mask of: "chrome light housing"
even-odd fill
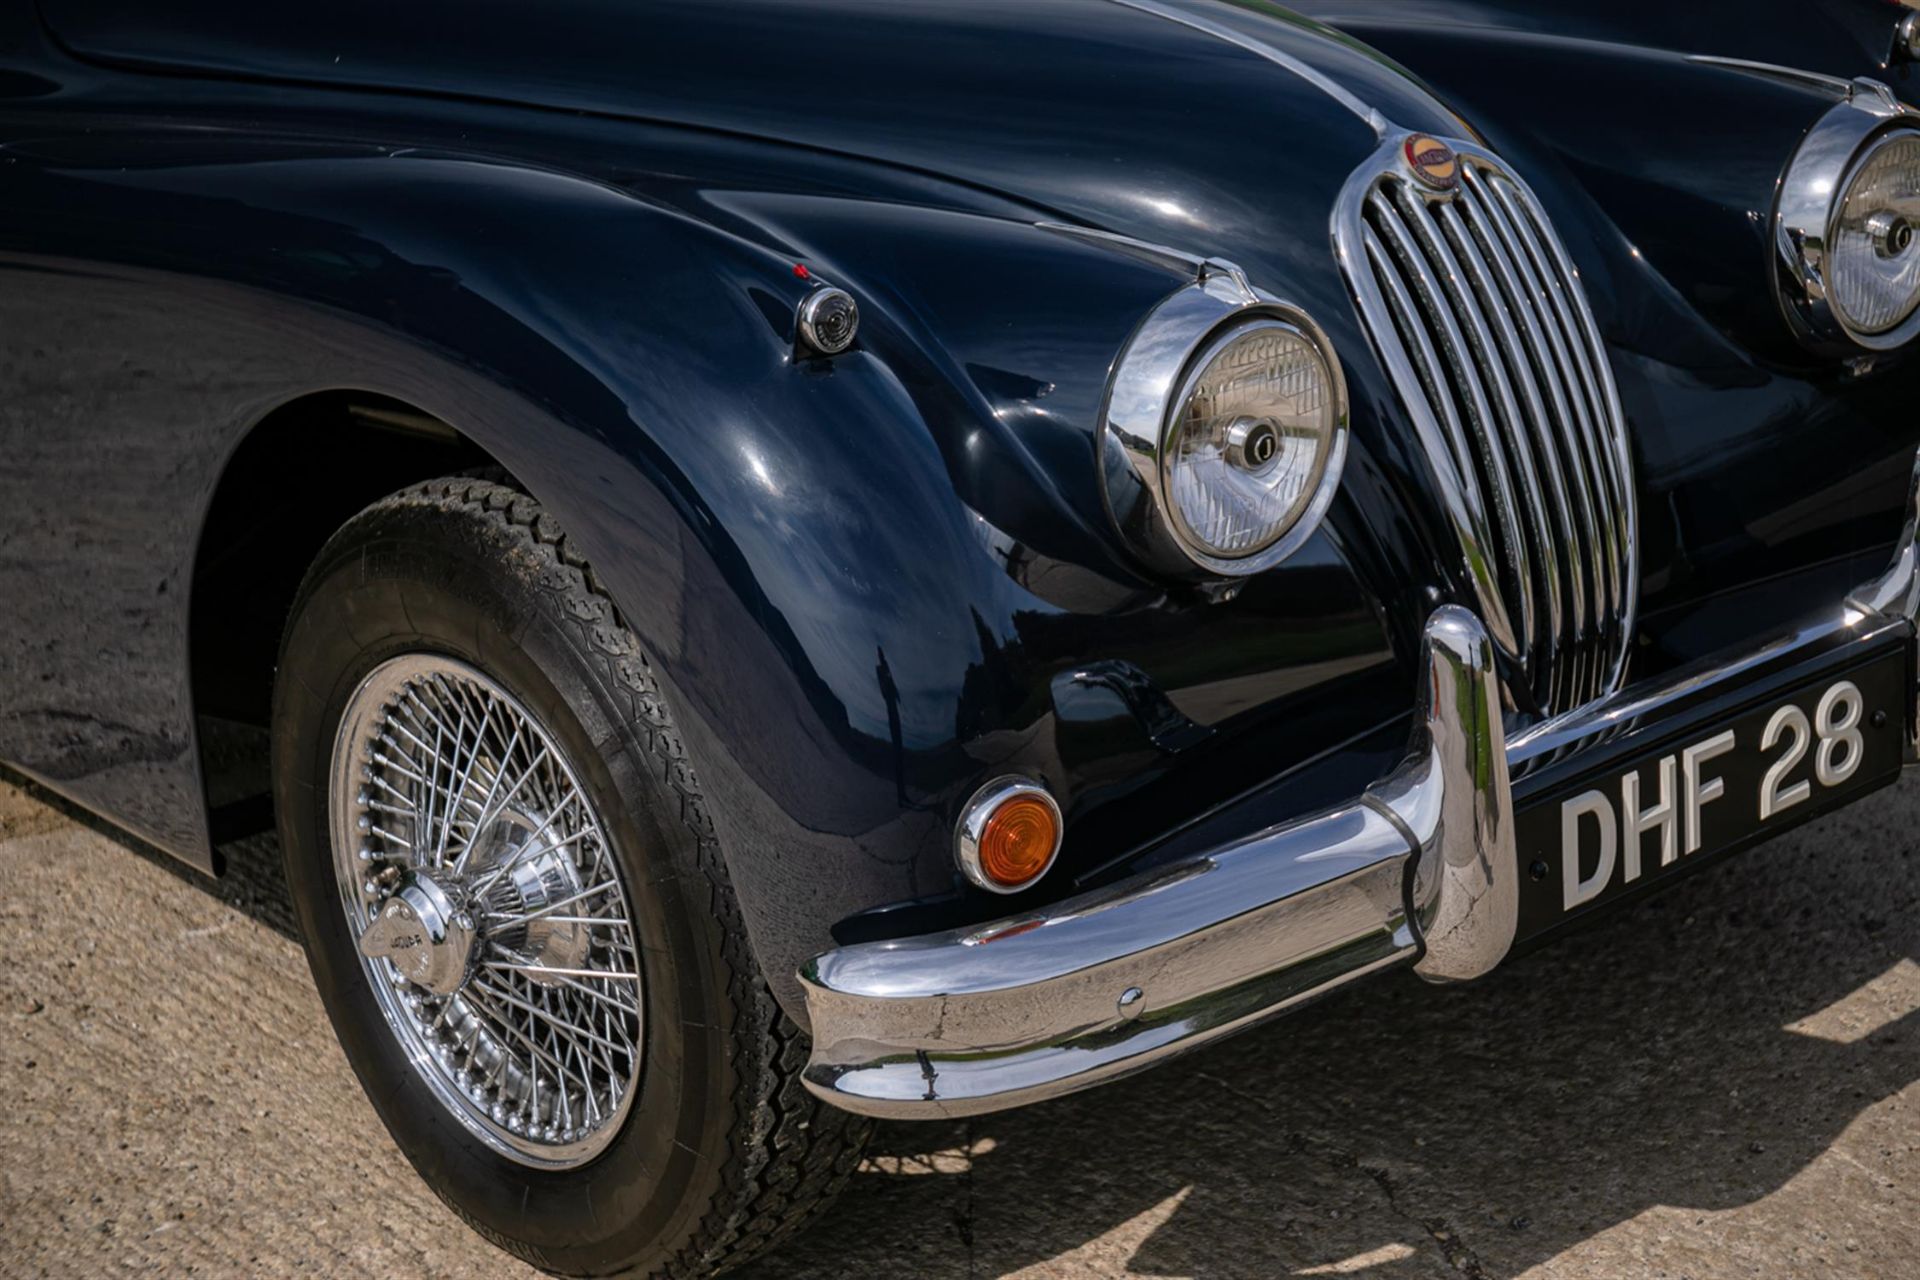
[[[1783,300],[1790,321],[1801,338],[1814,348],[1840,354],[1883,351],[1906,344],[1920,329],[1920,115],[1900,103],[1886,87],[1870,80],[1853,81],[1847,99],[1817,122],[1790,163],[1781,188],[1774,226]]]
[[[1347,402],[1342,370],[1323,331],[1300,309],[1254,290],[1236,268],[1212,261],[1199,266],[1196,280],[1162,301],[1135,332],[1116,365],[1102,419],[1100,448],[1106,497],[1116,523],[1139,554],[1156,570],[1174,576],[1240,577],[1268,568],[1294,552],[1315,531],[1337,488],[1346,450]]]

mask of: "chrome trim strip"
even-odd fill
[[[1201,256],[1163,244],[1094,227],[1051,221],[1040,221],[1032,224],[1038,229],[1069,236],[1173,269],[1191,272],[1196,279],[1202,278],[1209,260]],[[1242,273],[1238,279],[1245,292],[1252,293]],[[1237,273],[1239,269],[1228,264],[1219,264]]]
[[[1486,973],[1508,953],[1517,930],[1519,874],[1510,768],[1606,739],[1713,685],[1737,684],[1764,663],[1815,645],[1880,643],[1897,627],[1913,642],[1920,609],[1920,459],[1917,455],[1905,522],[1886,573],[1784,634],[1585,707],[1524,743],[1505,739],[1492,639],[1471,611],[1451,605],[1436,610],[1426,625],[1412,745],[1406,762],[1355,800],[1025,915],[945,933],[844,947],[815,958],[799,974],[811,1016],[813,1049],[802,1080],[813,1094],[847,1110],[893,1118],[958,1117],[1022,1105],[1130,1073],[1286,1010],[1377,970],[1407,964],[1434,982],[1464,980]],[[1919,682],[1911,724],[1920,727]],[[1909,763],[1920,762],[1920,744],[1910,744]]]
[[[1876,624],[1905,620],[1904,616],[1863,611],[1849,602],[1827,608],[1745,650],[1689,664],[1646,684],[1625,689],[1615,695],[1514,735],[1507,740],[1507,758],[1510,768],[1541,757],[1566,753],[1591,740],[1609,737],[1637,721],[1657,717],[1665,707],[1704,688],[1734,681],[1784,654],[1826,642],[1843,633],[1865,636],[1877,633]]]
[[[1158,0],[1110,0],[1110,2],[1178,24],[1234,45],[1282,68],[1309,83],[1380,133],[1387,127],[1382,114],[1329,76],[1297,59],[1232,28]]]
[[[1708,54],[1686,54],[1687,61],[1702,65],[1711,66],[1843,95],[1850,91],[1851,83],[1844,79],[1804,69],[1752,60]]]

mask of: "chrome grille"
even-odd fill
[[[1335,240],[1366,324],[1419,433],[1460,540],[1462,571],[1491,635],[1523,674],[1533,705],[1513,690],[1515,706],[1547,716],[1572,709],[1615,689],[1622,678],[1636,596],[1634,493],[1623,421],[1610,367],[1575,270],[1532,193],[1491,156],[1460,144],[1461,179],[1452,192],[1430,192],[1399,168],[1400,140],[1388,139],[1377,159],[1350,182],[1335,221]]]

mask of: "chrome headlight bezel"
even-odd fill
[[[1855,326],[1833,300],[1828,281],[1834,232],[1854,183],[1871,159],[1890,141],[1907,135],[1920,136],[1920,115],[1900,102],[1887,87],[1873,80],[1854,80],[1846,97],[1815,124],[1794,155],[1782,180],[1773,221],[1779,291],[1788,321],[1802,342],[1819,352],[1845,356],[1887,351],[1903,346],[1920,332],[1920,305],[1916,305],[1900,322],[1881,332],[1867,332]]]
[[[1099,451],[1104,496],[1111,516],[1129,544],[1156,572],[1173,577],[1239,578],[1263,571],[1291,556],[1318,528],[1339,487],[1348,437],[1348,398],[1341,364],[1325,332],[1300,308],[1252,288],[1236,267],[1209,261],[1200,266],[1196,279],[1165,298],[1136,329],[1115,365],[1101,417]],[[1178,414],[1209,357],[1246,331],[1265,325],[1283,326],[1309,345],[1327,372],[1332,422],[1309,497],[1279,537],[1253,553],[1236,556],[1217,555],[1187,533],[1175,514],[1167,487],[1167,451]]]

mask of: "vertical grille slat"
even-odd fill
[[[1364,318],[1415,424],[1432,437],[1427,448],[1448,499],[1460,494],[1469,518],[1458,528],[1475,590],[1494,636],[1528,687],[1514,706],[1546,717],[1573,709],[1618,687],[1624,672],[1636,592],[1634,492],[1625,430],[1610,364],[1572,262],[1530,190],[1493,158],[1477,151],[1461,155],[1462,181],[1454,191],[1439,194],[1417,187],[1391,160],[1393,148],[1384,146],[1378,171],[1356,175],[1334,229]]]
[[[1500,290],[1497,304],[1510,314],[1525,349],[1524,359],[1515,357],[1516,374],[1529,388],[1529,405],[1536,432],[1536,452],[1543,462],[1556,502],[1569,578],[1569,626],[1576,635],[1586,627],[1586,566],[1581,552],[1597,544],[1598,532],[1587,494],[1568,470],[1560,451],[1565,445],[1556,438],[1556,424],[1567,424],[1570,415],[1563,384],[1556,373],[1543,319],[1535,309],[1512,256],[1511,249],[1470,183],[1458,204],[1465,211],[1461,216],[1494,272]]]
[[[1597,327],[1574,265],[1531,194],[1517,184],[1513,184],[1514,196],[1527,211],[1537,236],[1553,261],[1583,340],[1578,345],[1596,382],[1596,413],[1619,428],[1595,441],[1615,498],[1610,526],[1619,572],[1616,625],[1624,637],[1630,637],[1636,600],[1632,574],[1637,534],[1637,513],[1633,497],[1631,468],[1617,388]],[[1612,679],[1616,684],[1623,673],[1627,646],[1624,638],[1616,651]]]
[[[1460,531],[1462,544],[1490,546],[1492,539],[1467,437],[1446,380],[1445,366],[1418,318],[1418,306],[1400,278],[1389,249],[1371,228],[1362,228],[1367,256],[1383,285],[1386,301],[1402,345],[1394,349],[1396,379],[1414,378],[1427,390],[1415,413],[1425,415],[1433,431],[1443,433],[1445,438],[1429,446],[1431,453],[1446,449],[1454,459],[1451,471],[1461,482],[1449,492],[1456,510],[1448,512]],[[1484,557],[1467,556],[1465,563],[1485,625],[1497,642],[1512,646],[1517,642],[1492,567]]]
[[[1608,597],[1594,561],[1599,554],[1602,532],[1574,433],[1577,429],[1562,372],[1565,356],[1556,357],[1552,342],[1558,336],[1551,318],[1540,310],[1538,289],[1529,283],[1532,277],[1517,259],[1511,232],[1481,194],[1475,174],[1469,171],[1457,205],[1495,270],[1500,288],[1499,307],[1512,314],[1526,349],[1526,361],[1536,389],[1537,451],[1560,513],[1567,582],[1566,630],[1562,640],[1569,652],[1582,653],[1590,637],[1591,620],[1604,615]]]
[[[1591,634],[1583,638],[1591,645],[1605,628],[1605,620],[1613,608],[1612,559],[1608,547],[1606,511],[1613,505],[1607,491],[1599,485],[1588,446],[1596,429],[1590,405],[1581,386],[1577,363],[1552,301],[1552,289],[1543,278],[1506,205],[1495,191],[1482,188],[1477,174],[1466,180],[1484,196],[1483,207],[1506,243],[1524,295],[1521,304],[1545,337],[1550,361],[1543,359],[1543,368],[1551,379],[1558,408],[1559,456],[1571,487],[1579,496],[1587,537],[1581,549],[1587,559]]]
[[[1561,551],[1573,530],[1567,516],[1558,468],[1536,455],[1546,417],[1531,366],[1501,299],[1490,268],[1456,204],[1440,205],[1427,217],[1443,235],[1472,292],[1459,294],[1455,302],[1486,338],[1481,351],[1488,377],[1499,385],[1506,446],[1514,456],[1513,474],[1528,511],[1527,533],[1537,595],[1545,608],[1535,638],[1537,664],[1547,670],[1554,701],[1565,693],[1558,655],[1574,637],[1569,632]]]
[[[1369,220],[1408,277],[1431,335],[1438,340],[1448,383],[1467,423],[1465,460],[1456,462],[1468,474],[1478,471],[1478,483],[1498,539],[1512,554],[1498,566],[1508,616],[1517,634],[1516,656],[1524,663],[1529,656],[1534,600],[1513,484],[1494,424],[1494,410],[1480,379],[1480,367],[1456,316],[1446,279],[1452,272],[1432,260],[1392,201],[1381,197],[1367,202]]]
[[[1576,281],[1562,280],[1539,234],[1546,231],[1543,221],[1537,223],[1511,183],[1496,179],[1488,182],[1510,219],[1544,284],[1544,292],[1573,361],[1575,387],[1581,394],[1572,398],[1585,426],[1578,438],[1594,490],[1601,495],[1600,509],[1610,515],[1602,530],[1613,527],[1612,513],[1620,510],[1620,495],[1599,455],[1608,451],[1599,440],[1600,424],[1607,416],[1586,346],[1587,336],[1579,327],[1573,311],[1584,309],[1584,300],[1567,296],[1577,291]],[[1622,549],[1616,536],[1603,536],[1600,563],[1606,568],[1609,603],[1616,615],[1624,606]]]
[[[1597,417],[1618,416],[1619,410],[1610,367],[1601,352],[1600,339],[1576,271],[1533,199],[1512,183],[1505,183],[1505,194],[1524,214],[1531,234],[1530,243],[1536,243],[1547,254],[1566,309],[1572,312],[1580,342],[1573,344]],[[1628,512],[1623,450],[1604,448],[1607,443],[1624,444],[1624,436],[1610,441],[1596,440],[1617,501],[1616,511],[1624,517]]]
[[[1553,549],[1547,528],[1547,519],[1516,396],[1485,312],[1471,292],[1471,276],[1425,203],[1403,191],[1396,194],[1395,205],[1411,229],[1446,291],[1448,303],[1462,323],[1476,365],[1474,372],[1493,411],[1492,420],[1500,434],[1485,430],[1483,451],[1511,510],[1514,527],[1509,532],[1514,574],[1519,585],[1521,623],[1531,650],[1524,665],[1551,670],[1555,638],[1549,620],[1558,616],[1558,607],[1542,604],[1555,598],[1558,576],[1550,572]]]

